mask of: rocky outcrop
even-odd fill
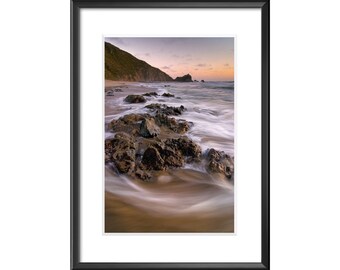
[[[142,165],[145,169],[152,170],[165,170],[169,168],[182,167],[186,162],[188,163],[196,161],[196,162],[200,161],[201,157],[201,150],[200,146],[196,144],[191,140],[185,136],[174,139],[161,140],[161,142],[157,142],[148,147],[144,153],[142,161]]]
[[[199,161],[201,157],[202,152],[201,147],[197,144],[196,144],[191,140],[187,137],[186,136],[175,139],[167,139],[164,144],[171,148],[181,152],[184,157],[187,157],[189,162],[194,161]]]
[[[142,95],[145,96],[150,96],[148,97],[153,96],[157,96],[159,95],[155,92],[149,92]]]
[[[179,149],[175,149],[168,145],[166,142],[162,141],[161,143],[158,143],[153,146],[158,150],[164,161],[164,165],[167,167],[180,167],[184,166],[184,157],[180,151],[177,150]]]
[[[199,163],[203,165],[208,173],[217,174],[230,181],[234,181],[234,159],[222,151],[213,149],[209,149],[203,154],[200,146],[186,136],[185,133],[190,129],[193,124],[185,120],[172,117],[170,116],[179,116],[186,110],[184,106],[174,107],[159,103],[154,103],[144,106],[150,113],[132,114],[128,114],[123,116],[116,120],[112,120],[107,126],[108,130],[115,133],[114,137],[105,140],[105,163],[118,174],[126,174],[133,178],[139,179],[143,181],[155,181],[155,171],[161,171],[173,168],[182,168],[185,164],[192,163]],[[130,95],[132,101],[145,97],[137,95]]]
[[[167,115],[180,115],[186,110],[184,106],[182,105],[179,107],[174,107],[168,106],[164,104],[157,103],[153,103],[146,106],[144,107],[147,108],[152,112],[156,112]]]
[[[144,82],[163,81],[174,81],[170,76],[159,69],[154,67],[143,61],[135,57],[129,53],[120,49],[117,47],[105,41],[105,79],[117,81],[140,81]]]
[[[151,119],[144,118],[140,126],[140,135],[146,138],[151,138],[155,137],[160,134],[160,128],[156,125],[155,120],[154,118],[149,118]]]
[[[149,114],[132,114],[126,115],[122,117],[117,120],[112,120],[108,127],[111,131],[118,132],[124,132],[135,136],[152,137],[156,137],[158,134],[158,128],[161,127],[166,130],[172,131],[178,134],[183,134],[189,130],[192,125],[193,124],[183,119],[177,119],[168,116],[160,112],[156,112],[154,116]]]
[[[117,133],[113,139],[109,139],[105,141],[105,158],[106,162],[112,161],[117,169],[121,173],[132,173],[135,168],[135,164],[136,148],[134,140],[131,136],[125,133]]]
[[[150,115],[144,114],[146,115],[140,114],[130,114],[122,117],[117,120],[112,120],[110,124],[108,126],[109,130],[115,132],[124,132],[133,136],[140,136],[140,131],[141,121],[145,119],[150,117]]]
[[[191,125],[190,123],[183,119],[179,119],[171,118],[164,114],[160,113],[156,113],[155,118],[156,123],[160,126],[164,126],[168,128],[176,133],[183,134],[189,130]]]
[[[129,114],[111,122],[108,126],[109,130],[116,132],[115,137],[105,140],[105,160],[107,164],[112,164],[118,173],[123,173],[135,177],[144,181],[150,181],[152,175],[152,171],[163,170],[170,168],[182,167],[187,162],[199,161],[201,157],[201,147],[185,136],[179,136],[190,128],[190,124],[184,120],[168,117],[165,112],[172,114],[176,111],[181,112],[185,108],[182,106],[177,108],[159,104],[154,104],[153,108],[157,110],[153,115],[149,114]],[[170,135],[172,139],[165,138]],[[160,135],[164,139],[159,139]]]
[[[162,96],[165,97],[175,97],[175,95],[168,93],[163,93]]]
[[[144,96],[140,95],[128,95],[124,100],[125,102],[130,103],[142,103],[146,102],[146,100]]]
[[[206,168],[208,172],[215,173],[220,173],[224,175],[229,179],[232,179],[234,172],[234,159],[222,151],[218,151],[214,149],[208,149],[206,153],[207,164]]]
[[[141,162],[145,169],[150,170],[163,170],[164,168],[164,161],[161,156],[159,152],[154,147],[150,147],[148,148],[147,148],[143,155],[142,161]]]
[[[190,74],[187,74],[181,77],[176,77],[175,81],[178,82],[193,82],[192,79],[192,78]]]

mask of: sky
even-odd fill
[[[155,67],[160,69],[172,77],[175,78],[189,73],[193,79],[200,80],[213,81],[234,80],[234,38],[215,37],[193,38],[177,38],[173,37],[167,38],[126,38],[106,37],[105,41],[110,43],[144,61]]]

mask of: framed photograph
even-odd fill
[[[219,1],[215,2],[139,1],[100,1],[72,0],[71,6],[71,269],[269,269],[269,1]]]

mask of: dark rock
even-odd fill
[[[155,116],[156,123],[160,126],[165,126],[169,127],[170,123],[169,125],[170,120],[169,120],[170,118],[164,114],[160,113],[157,112]]]
[[[157,96],[159,95],[155,92],[150,92],[143,94],[143,96]]]
[[[152,111],[154,111],[162,108],[167,105],[163,104],[157,103],[154,103],[150,104],[144,107],[150,109]]]
[[[172,152],[174,153],[165,157],[165,164],[170,167],[180,167],[184,166],[184,160],[183,156],[178,154],[177,152]],[[167,152],[169,153],[172,151]]]
[[[141,123],[145,118],[150,118],[150,115],[146,114],[129,114],[122,117],[117,120],[112,120],[110,124],[108,125],[108,129],[115,132],[124,132],[134,136],[139,136],[140,129]]]
[[[154,147],[151,147],[147,148],[143,155],[142,160],[142,164],[146,169],[151,170],[163,170],[164,168],[164,161],[161,156],[157,149],[154,148]]]
[[[201,80],[201,82],[206,82],[203,80]]]
[[[174,107],[168,106],[164,104],[157,103],[153,103],[146,106],[144,106],[152,111],[150,112],[157,112],[168,115],[181,115],[183,111],[185,111],[186,110],[184,106],[182,105],[179,107]]]
[[[218,151],[214,149],[208,149],[206,153],[207,164],[206,168],[208,172],[215,173],[219,173],[223,174],[229,179],[233,179],[234,171],[234,159],[222,151]]]
[[[164,87],[170,87],[170,85],[164,85]]]
[[[112,120],[110,124],[109,125],[109,130],[113,131],[114,132],[124,132],[135,136],[139,134],[140,124],[136,123],[127,123],[123,121],[120,119],[116,120]]]
[[[114,96],[113,91],[111,90],[107,91],[106,91],[105,95],[106,93],[106,96]]]
[[[119,88],[117,88],[113,90],[115,91],[113,92],[123,92],[123,90]]]
[[[208,149],[207,152],[207,157],[209,161],[211,160],[215,160],[219,161],[223,157],[224,153],[223,151],[218,151],[212,148],[213,149]]]
[[[146,138],[150,138],[155,137],[160,134],[160,129],[156,124],[154,118],[150,118],[152,119],[143,119],[140,128],[140,135]]]
[[[142,103],[146,102],[146,100],[144,96],[140,95],[128,95],[124,100],[125,102],[132,103]]]
[[[165,145],[172,149],[182,152],[183,156],[190,158],[186,161],[199,161],[201,158],[202,152],[201,147],[197,144],[196,144],[191,140],[187,137],[186,136],[175,139],[168,139],[165,141]]]
[[[178,82],[192,82],[192,78],[190,74],[186,74],[188,75],[185,75],[181,77],[176,77],[175,81]]]
[[[156,123],[160,126],[165,126],[177,133],[182,134],[188,131],[190,127],[190,123],[185,120],[181,119],[176,120],[175,118],[171,118],[164,114],[160,113],[156,113],[155,117]]]
[[[183,134],[189,130],[192,124],[185,120],[181,119],[176,120],[175,118],[169,117],[165,114],[158,111],[157,110],[155,116],[151,116],[150,114],[132,114],[126,115],[122,117],[117,120],[112,120],[110,124],[108,124],[108,129],[115,132],[124,132],[130,134],[134,136],[142,136],[147,138],[154,137],[159,134],[158,127],[163,126],[175,132],[176,133]],[[172,109],[169,109],[167,113],[176,115],[183,110],[180,107]],[[144,122],[145,119],[150,120]],[[143,128],[141,127],[143,124]]]
[[[170,129],[171,129],[177,133],[182,134],[186,133],[189,130],[192,123],[190,123],[183,119],[180,119],[176,120],[175,118],[171,118],[171,120]]]
[[[163,93],[162,96],[167,97],[175,97],[175,95],[168,93]]]
[[[139,168],[137,168],[136,172],[135,170],[135,175],[140,179],[146,182],[150,182],[149,181],[151,177],[151,174],[150,173]]]
[[[141,114],[127,114],[129,115],[125,115],[118,120],[120,120],[127,124],[135,123],[136,122],[141,121],[146,117],[149,115]]]
[[[224,168],[225,170],[224,164],[221,163],[217,161],[213,160],[210,160],[208,164],[208,168],[207,168],[209,172],[216,173],[224,173]]]
[[[137,178],[143,181],[151,181],[152,177],[152,171],[159,170],[165,170],[168,168],[176,168],[183,167],[186,162],[200,161],[201,157],[201,148],[186,136],[162,140],[158,138],[153,138],[160,134],[160,125],[179,133],[183,132],[189,128],[189,123],[184,120],[177,120],[166,115],[157,112],[155,116],[147,114],[132,114],[126,115],[111,122],[112,128],[116,133],[114,137],[105,141],[105,162],[110,166],[118,173],[124,173]],[[159,108],[167,109],[162,104],[154,104],[154,108]],[[116,132],[120,129],[126,130],[130,133],[121,132]],[[218,159],[211,154],[207,155],[212,159]],[[211,165],[211,170],[213,170],[213,165]]]
[[[182,167],[184,164],[184,158],[182,152],[177,149],[171,148],[171,147],[164,144],[164,142],[160,142],[162,143],[157,143],[153,145],[158,151],[164,161],[164,164],[168,167]]]
[[[174,115],[179,115],[186,110],[184,106],[182,105],[179,107],[167,107],[172,111]]]
[[[121,132],[117,133],[113,139],[107,139],[105,142],[105,154],[106,162],[113,162],[117,169],[121,173],[130,173],[134,170],[135,166],[135,157],[136,149],[134,141],[132,137],[125,133]]]

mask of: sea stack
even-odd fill
[[[193,82],[192,77],[190,74],[187,74],[181,77],[176,77],[175,81],[178,82]]]

